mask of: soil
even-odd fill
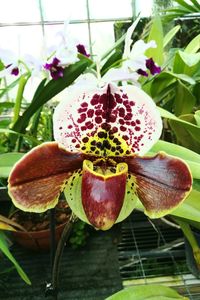
[[[11,220],[19,224],[27,230],[25,231],[38,231],[45,230],[49,228],[50,220],[50,212],[49,210],[43,213],[32,213],[24,212],[20,210],[18,210],[12,215]],[[55,215],[56,225],[59,225],[67,222],[68,221],[71,215],[71,211],[66,201],[64,200],[60,200],[55,208]]]

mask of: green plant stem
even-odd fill
[[[18,87],[17,94],[15,101],[14,111],[13,120],[12,119],[13,123],[13,124],[18,120],[20,113],[23,96],[23,93],[27,82],[30,77],[30,74],[26,75],[22,75],[20,78]]]
[[[31,132],[32,136],[37,137],[38,126],[39,124],[41,114],[43,107],[42,105],[36,112],[33,117],[32,124],[30,130],[30,134]]]
[[[189,224],[181,220],[176,218],[176,221],[180,226],[184,234],[192,248],[193,252],[194,258],[196,262],[198,269],[200,269],[200,249],[196,239],[191,229]]]
[[[61,260],[63,252],[66,242],[68,239],[70,235],[73,225],[76,221],[77,219],[73,213],[68,223],[66,224],[64,229],[63,231],[57,247],[54,260],[52,275],[52,288],[55,296],[55,300],[57,299],[59,275],[60,267]]]

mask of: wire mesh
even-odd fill
[[[181,295],[188,297],[191,300],[200,300],[200,280],[190,273],[186,263],[184,240],[182,231],[165,223],[160,220],[151,221],[140,212],[134,212],[122,225],[122,235],[120,243],[118,245],[120,272],[124,288],[131,286],[146,284],[162,284],[173,288],[178,291]]]

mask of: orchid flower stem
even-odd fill
[[[17,120],[18,120],[20,112],[23,96],[23,93],[27,82],[30,76],[30,74],[26,75],[22,75],[20,78],[18,88],[17,95],[15,101],[14,111],[13,120],[12,120],[14,124]]]
[[[100,61],[101,60],[97,59],[96,64],[97,77],[99,84],[101,80],[101,76],[100,65]]]
[[[55,210],[54,208],[50,210],[50,226],[51,238],[50,243],[51,241],[51,258],[50,256],[51,262],[51,266],[53,269],[53,265],[55,256],[56,247],[55,234]]]
[[[67,241],[69,237],[74,223],[76,222],[77,218],[74,214],[72,214],[70,219],[65,226],[60,239],[56,250],[55,255],[53,266],[52,275],[52,288],[54,293],[55,299],[55,300],[57,299],[58,289],[59,276],[60,266],[61,261],[64,248]]]

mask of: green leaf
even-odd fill
[[[188,10],[188,12],[191,12],[189,13],[194,12],[198,12],[198,10],[193,6],[188,4],[186,1],[182,0],[175,0],[175,2],[176,2]]]
[[[151,29],[149,34],[148,41],[155,40],[157,47],[155,48],[151,48],[146,51],[146,55],[149,57],[152,57],[154,60],[158,65],[162,65],[164,60],[163,55],[163,30],[162,23],[160,17],[159,18],[158,16],[154,18]]]
[[[103,76],[109,69],[110,68],[116,66],[116,62],[120,61],[122,57],[122,52],[118,50],[114,52],[108,59],[104,64],[102,68],[101,69],[101,75]]]
[[[166,46],[173,38],[180,29],[181,27],[182,26],[178,25],[176,26],[169,31],[165,36],[163,42],[163,47],[167,47]]]
[[[200,127],[200,110],[199,110],[195,112],[194,117],[197,125]]]
[[[162,117],[169,119],[181,124],[184,128],[188,129],[197,139],[198,141],[200,134],[200,127],[198,127],[198,126],[188,122],[184,120],[177,117],[176,116],[160,107],[158,107],[158,111],[159,110]]]
[[[17,85],[20,79],[20,77],[18,78],[14,81],[1,91],[0,95],[0,99],[5,95],[3,94],[7,94],[6,93]]]
[[[11,153],[0,154],[0,178],[8,178],[9,175],[12,168],[17,161],[23,157],[24,153],[20,153],[10,152]]]
[[[193,109],[195,105],[196,101],[196,99],[187,87],[187,86],[183,84],[179,79],[177,82],[177,83],[175,95],[174,106],[174,111],[176,116],[178,116],[184,114],[190,113]]]
[[[151,95],[152,97],[158,99],[160,98],[160,94],[164,92],[166,89],[169,94],[169,92],[170,88],[174,90],[174,83],[176,83],[179,78],[181,80],[192,85],[195,84],[195,80],[191,77],[184,74],[178,74],[170,72],[163,72],[154,78],[154,79],[151,84],[151,89],[150,87]]]
[[[180,73],[188,75],[192,77],[196,74],[195,73],[199,71],[200,59],[200,53],[190,53],[184,52],[179,50],[176,54],[175,56],[173,68],[173,72],[181,74]]]
[[[178,122],[171,120],[169,120],[169,123],[171,128],[175,134],[177,139],[177,143],[181,144],[181,145],[190,149],[198,153],[200,153],[200,144],[199,135],[192,130],[191,128],[187,128]],[[192,123],[195,123],[194,115],[190,114],[191,115],[183,115],[179,117],[184,120],[189,121]]]
[[[14,107],[14,103],[13,102],[9,102],[5,101],[6,102],[1,102],[0,105],[0,113],[5,109],[9,109]]]
[[[192,221],[199,222],[200,218],[200,200],[199,202],[200,196],[200,192],[194,189],[193,189],[188,196],[174,211],[170,212],[170,215],[187,219]],[[140,201],[138,201],[136,207],[136,209],[138,209],[142,211],[144,211],[144,208]]]
[[[194,54],[195,53],[199,50],[200,46],[200,34],[198,35],[194,38],[192,40],[187,46],[184,51],[186,53],[190,53]]]
[[[146,285],[134,286],[124,289],[105,299],[106,300],[157,300],[171,300],[180,299],[185,300],[190,299],[180,296],[176,291],[171,288],[164,286],[154,284],[156,285]]]
[[[157,95],[159,99],[159,94],[163,92],[164,90],[170,86],[175,82],[176,82],[176,78],[169,72],[163,72],[154,78],[154,79],[151,85],[151,94],[154,99]]]
[[[190,67],[195,66],[198,62],[199,64],[200,58],[200,53],[189,53],[181,51],[178,52],[181,58],[186,65]]]
[[[194,221],[199,222],[200,218],[200,200],[199,202],[200,196],[200,192],[194,189],[193,189],[185,201],[177,208],[171,213],[171,215],[181,217],[190,220]]]
[[[4,134],[10,134],[23,137],[29,141],[35,144],[36,145],[38,145],[42,142],[40,142],[36,139],[34,137],[27,135],[29,134],[24,134],[8,129],[4,128],[0,128],[0,135],[1,133]]]
[[[13,131],[21,132],[23,133],[28,124],[30,119],[37,110],[48,101],[74,82],[74,81],[79,75],[83,73],[87,66],[88,66],[93,62],[90,60],[86,59],[82,59],[82,60],[66,68],[64,71],[63,77],[56,80],[53,79],[50,81],[37,92],[33,99],[33,100],[30,105],[22,115],[17,121],[12,128]]]
[[[198,12],[200,9],[200,5],[198,1],[196,0],[190,0],[196,8]]]
[[[172,129],[176,135],[178,142],[179,143],[184,146],[198,153],[200,153],[200,138],[199,140],[200,132],[200,127],[184,120],[189,115],[182,116],[178,118],[171,113],[161,108],[158,108],[160,112],[162,117],[169,119],[169,123]]]
[[[8,243],[7,243],[5,234],[2,232],[0,232],[0,249],[4,254],[14,265],[17,271],[20,276],[27,284],[31,285],[31,283],[28,277],[19,265],[18,263],[13,256],[9,250]]]

